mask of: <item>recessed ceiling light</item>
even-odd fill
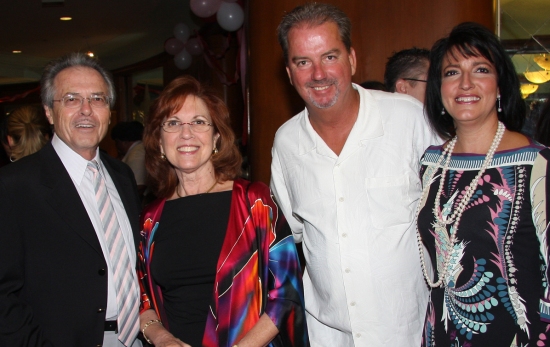
[[[88,51],[86,54],[87,56],[88,54],[88,56],[93,58],[94,57],[94,53],[92,51]]]
[[[66,16],[60,17],[60,20],[63,21],[68,21],[72,20],[72,17]]]
[[[22,53],[22,51],[20,50],[13,50],[12,53],[17,54]]]

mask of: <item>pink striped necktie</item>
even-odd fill
[[[105,239],[109,254],[117,294],[118,314],[118,339],[126,346],[131,346],[139,331],[139,299],[137,293],[137,283],[134,283],[133,275],[133,269],[131,265],[129,256],[125,246],[124,238],[117,219],[115,211],[108,193],[106,184],[96,160],[87,163],[87,168],[92,171],[93,175],[92,182],[94,186],[96,202],[105,235]]]

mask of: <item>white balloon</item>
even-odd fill
[[[241,7],[236,3],[222,2],[220,7],[217,13],[217,20],[220,26],[224,29],[228,31],[235,31],[241,27],[243,23],[244,19],[244,13]]]
[[[190,30],[188,26],[186,24],[182,23],[177,23],[179,24],[176,24],[173,31],[174,37],[181,41],[182,43],[186,43],[190,35]]]
[[[186,49],[184,49],[174,56],[174,60],[176,67],[177,67],[182,70],[189,68],[192,62],[192,57]]]

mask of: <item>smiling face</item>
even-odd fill
[[[446,110],[452,117],[457,127],[462,122],[470,123],[475,122],[483,122],[489,119],[498,118],[496,107],[496,101],[499,93],[497,72],[492,63],[482,56],[463,57],[458,51],[453,51],[452,54],[447,54],[443,61],[442,70],[441,95],[443,104]]]
[[[212,153],[219,135],[214,133],[214,127],[210,127],[206,132],[193,132],[188,124],[184,124],[180,131],[173,133],[169,133],[163,130],[160,131],[160,142],[161,152],[165,154],[167,159],[175,168],[178,175],[185,174],[190,174],[199,175],[203,174],[212,175],[214,170],[211,160]],[[186,123],[199,120],[211,123],[213,122],[206,105],[200,98],[190,95],[185,100],[181,108],[175,113],[163,121],[176,120]]]
[[[49,121],[54,127],[56,135],[73,150],[87,160],[93,159],[100,141],[106,136],[110,119],[110,107],[92,108],[86,99],[81,106],[77,108],[65,108],[60,101],[55,101],[52,108],[45,106],[45,112]],[[59,100],[68,94],[77,95],[87,98],[93,95],[108,95],[108,87],[100,73],[90,67],[69,67],[58,73],[54,80],[54,99]]]
[[[286,68],[290,81],[305,102],[310,112],[313,107],[322,109],[329,108],[344,102],[352,90],[351,79],[356,69],[356,60],[353,48],[348,52],[340,37],[337,24],[333,22],[327,22],[321,25],[310,27],[303,25],[291,29],[288,34],[289,50],[289,60]]]

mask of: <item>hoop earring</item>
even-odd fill
[[[12,163],[16,161],[16,157],[15,159],[12,155],[9,157],[10,162],[12,162]]]
[[[497,97],[498,106],[497,111],[497,112],[501,113],[499,112],[502,112],[501,101],[501,97],[500,93]]]

